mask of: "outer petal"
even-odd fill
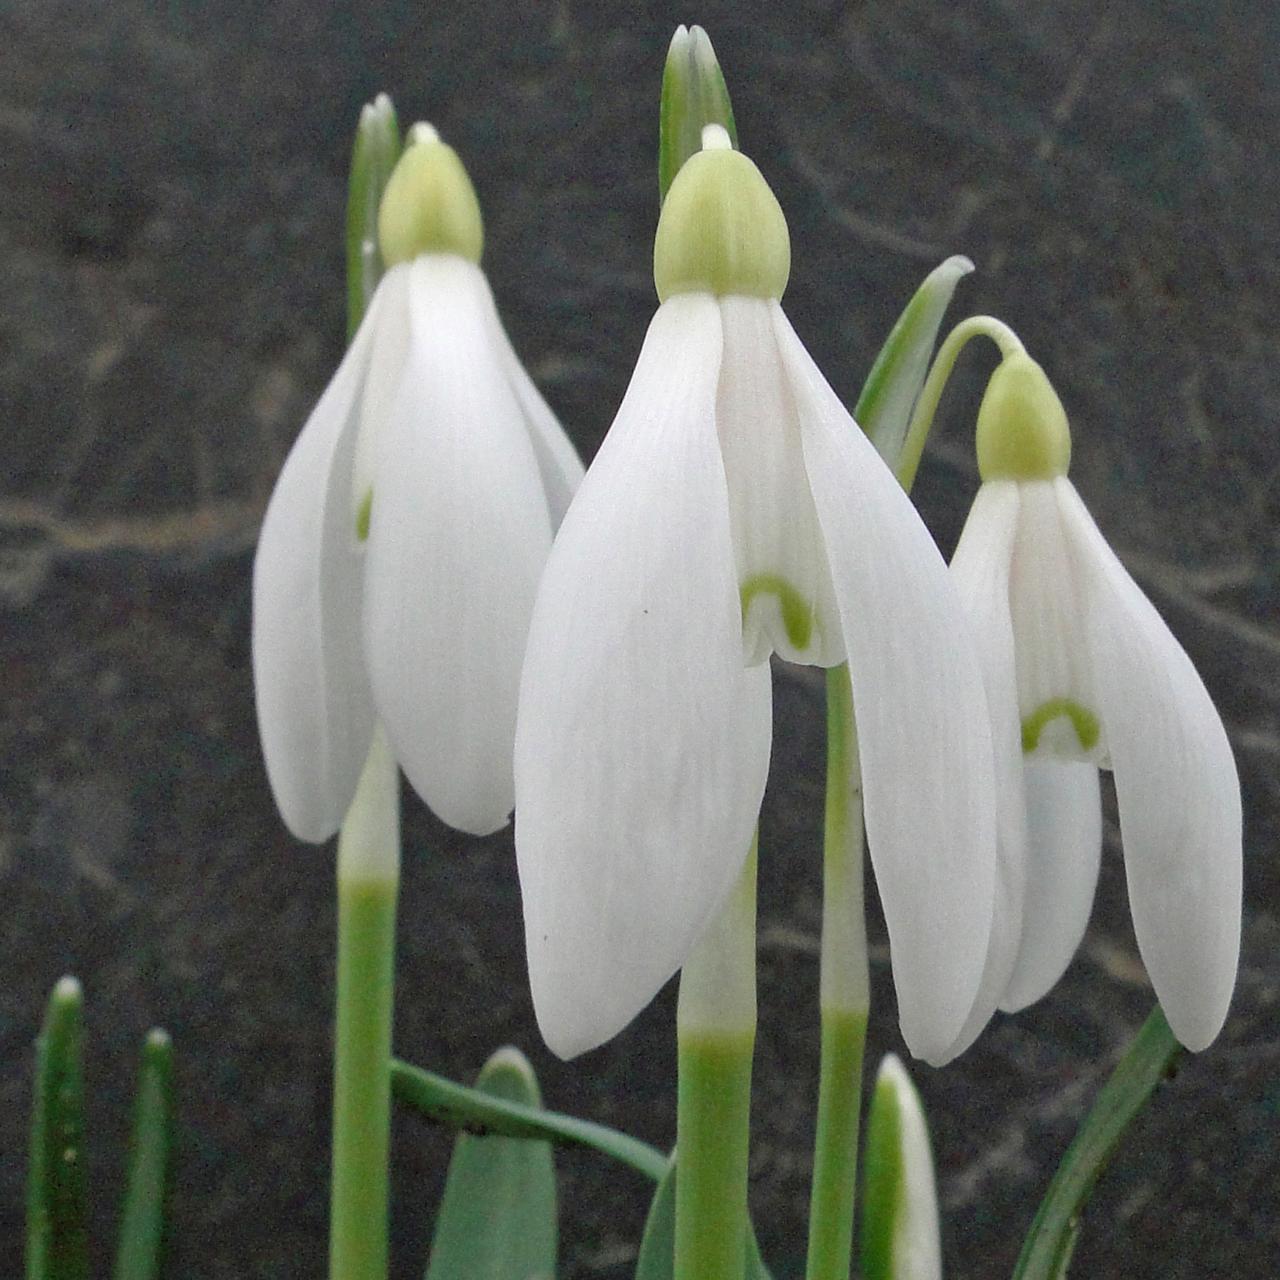
[[[488,320],[492,342],[498,351],[512,391],[523,411],[531,442],[537,461],[550,511],[553,530],[558,528],[583,477],[584,469],[576,451],[558,420],[527,373],[512,346],[502,323],[486,280],[484,285],[488,308]]]
[[[371,738],[375,718],[360,645],[363,551],[356,534],[352,476],[360,419],[358,408],[380,330],[391,320],[388,281],[383,281],[343,361],[297,439],[280,474],[265,515],[254,565],[252,647],[257,712],[269,782],[286,826],[301,839],[321,842],[336,831],[352,798]]]
[[[810,359],[779,307],[775,312],[777,339],[796,397],[808,473],[829,559],[849,657],[863,779],[868,840],[888,927],[902,1034],[912,1053],[935,1063],[943,1061],[974,1005],[983,972],[992,920],[996,850],[995,825],[996,796],[986,695],[966,620],[942,559],[910,501]]]
[[[412,263],[410,285],[411,332],[405,373],[375,459],[365,616],[365,646],[376,703],[402,767],[416,790],[444,822],[482,835],[505,825],[513,803],[511,757],[520,666],[536,584],[552,540],[546,503],[520,408],[512,395],[486,321],[486,289],[478,268],[454,256],[425,256]]]
[[[665,303],[654,318],[624,403],[561,528],[539,592],[525,664],[516,741],[517,844],[533,1000],[543,1036],[562,1057],[586,1051],[624,1028],[679,966],[732,888],[749,848],[765,781],[770,743],[769,667],[745,668],[725,479],[716,437],[715,396],[722,349],[719,309],[710,296],[681,295]]]
[[[1139,948],[1173,1032],[1188,1049],[1201,1050],[1215,1039],[1226,1017],[1238,966],[1242,877],[1242,818],[1238,776],[1223,724],[1189,658],[1106,543],[1068,480],[1057,484],[1062,519],[1085,587],[1090,652],[1114,770],[1132,916]]]
[[[1027,828],[1013,633],[1009,602],[1010,572],[1020,507],[1018,486],[1010,481],[986,482],[979,490],[951,563],[951,577],[969,618],[982,669],[992,727],[997,793],[997,859],[992,927],[980,991],[960,1035],[946,1056],[955,1056],[969,1046],[994,1014],[1012,974],[1023,928],[1023,906],[1027,875]]]
[[[1087,926],[1097,882],[1102,840],[1102,825],[1098,769],[1092,763],[1031,758],[1024,765],[1027,818],[1027,885],[1021,938],[1011,979],[1001,997],[1000,1008],[1012,1013],[1040,999],[1057,983],[1077,950]]]

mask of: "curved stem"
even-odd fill
[[[755,906],[756,852],[754,845],[731,897],[698,944],[682,970],[677,1018],[678,1044],[677,1163],[673,1280],[742,1280],[746,1261],[747,1205],[751,1075],[756,1021],[755,956]]]
[[[1004,357],[1023,351],[1023,346],[1014,331],[1001,321],[992,316],[975,316],[964,320],[954,328],[940,347],[916,403],[898,464],[897,474],[902,487],[909,492],[914,482],[928,434],[943,390],[961,350],[970,339],[979,336],[986,336],[996,343]]]
[[[379,723],[354,798],[339,836],[337,866],[338,918],[330,1243],[330,1280],[382,1280],[386,1276],[388,1249],[388,1163],[390,1120],[390,1079],[396,910],[400,863],[398,772],[385,732]]]
[[[848,666],[843,664],[827,673],[828,714],[827,782],[824,839],[824,890],[820,972],[821,1050],[820,1077],[806,1272],[807,1280],[848,1280],[852,1249],[863,1056],[869,1007],[869,986],[863,896],[863,844],[860,773]]]

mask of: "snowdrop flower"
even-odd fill
[[[513,803],[511,756],[520,663],[536,585],[557,524],[582,473],[573,448],[511,349],[479,262],[483,233],[476,195],[458,157],[429,126],[418,125],[389,182],[379,214],[379,241],[387,269],[349,350],[289,454],[265,515],[254,571],[253,656],[258,715],[269,780],[285,822],[298,838],[319,842],[336,831],[351,801],[378,719],[413,787],[443,820],[468,832],[485,833],[505,825]]]
[[[516,738],[516,835],[533,999],[544,1039],[562,1057],[588,1050],[623,1028],[682,964],[733,886],[748,854],[766,780],[771,740],[770,653],[804,665],[850,664],[861,755],[867,833],[889,928],[903,1034],[914,1054],[942,1056],[974,1001],[990,930],[995,804],[989,730],[980,670],[944,563],[910,502],[809,357],[779,305],[791,264],[783,212],[756,167],[713,125],[669,190],[655,239],[655,280],[660,301],[623,404],[561,528],[537,597],[522,680]]]
[[[1096,883],[1101,842],[1098,769],[1114,772],[1131,909],[1138,945],[1171,1028],[1186,1047],[1201,1050],[1216,1037],[1226,1016],[1237,968],[1241,909],[1241,802],[1234,760],[1220,718],[1185,652],[1105,541],[1067,476],[1071,442],[1065,412],[1041,368],[1025,354],[1012,354],[999,365],[983,400],[976,432],[981,486],[951,565],[985,655],[999,747],[1021,749],[1026,768],[1002,797],[1026,813],[1025,896],[1021,921],[1009,920],[1010,938],[993,931],[992,951],[1004,947],[1012,960],[1000,1007],[1014,1011],[1040,998],[1061,976],[1084,933]]]

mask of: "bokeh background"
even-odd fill
[[[113,1236],[137,1044],[157,1021],[175,1036],[183,1123],[171,1274],[206,1280],[324,1271],[333,904],[331,850],[297,846],[275,816],[256,745],[248,651],[250,564],[260,515],[282,458],[343,350],[342,229],[350,133],[363,100],[388,89],[406,121],[432,119],[469,164],[487,216],[486,265],[516,347],[588,459],[617,407],[655,303],[650,272],[658,90],[666,43],[679,20],[707,25],[729,78],[742,137],[788,211],[795,249],[787,311],[833,383],[851,402],[887,328],[923,273],[956,250],[976,260],[952,316],[991,309],[1016,327],[1057,383],[1076,428],[1075,480],[1103,527],[1202,669],[1237,749],[1246,805],[1246,917],[1238,996],[1224,1034],[1160,1093],[1104,1181],[1086,1219],[1073,1274],[1167,1278],[1273,1274],[1280,1254],[1277,824],[1280,819],[1278,464],[1280,7],[1241,0],[901,3],[492,4],[6,0],[0,8],[0,834],[0,1271],[19,1274],[31,1048],[47,989],[66,970],[82,977],[88,994],[91,1176],[99,1241]],[[933,1120],[950,1276],[1007,1275],[1043,1185],[1095,1091],[1153,1000],[1132,940],[1114,821],[1091,931],[1063,983],[1036,1009],[997,1021],[958,1063],[914,1070]],[[506,1040],[531,1054],[551,1103],[670,1144],[674,1123],[671,991],[610,1046],[565,1066],[543,1049],[530,1013],[510,833],[473,841],[444,830],[408,799],[396,1046],[406,1057],[466,1079]],[[817,1052],[816,985],[823,724],[821,680],[813,671],[778,668],[774,770],[762,820],[759,1042],[751,1192],[762,1245],[779,1278],[801,1274]],[[648,1188],[581,1152],[560,1158],[565,1277],[629,1277]],[[970,429],[990,356],[977,348],[950,390],[916,490],[929,523],[949,554],[976,484]],[[397,1116],[393,1274],[419,1275],[451,1142],[448,1134]],[[900,1048],[879,908],[873,902],[873,1057]]]

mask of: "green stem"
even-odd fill
[[[1157,1004],[1104,1085],[1057,1170],[1032,1223],[1014,1271],[1015,1280],[1061,1280],[1071,1257],[1085,1204],[1127,1130],[1161,1082],[1171,1077],[1183,1052],[1169,1028],[1161,1007]]]
[[[852,1253],[863,1057],[869,1008],[869,984],[864,912],[861,780],[848,665],[840,665],[827,673],[828,739],[824,845],[824,883],[820,981],[821,1031],[820,1079],[810,1211],[806,1280],[847,1280]]]
[[[338,927],[330,1243],[330,1280],[383,1280],[387,1273],[390,1082],[396,909],[399,865],[398,773],[384,731],[378,726],[353,803],[340,832],[337,869]]]
[[[673,1280],[741,1280],[746,1262],[747,1208],[751,1078],[756,1021],[755,964],[755,900],[756,856],[754,846],[733,895],[697,946],[682,971],[678,1015],[677,1164]]]
[[[898,463],[897,474],[904,490],[910,492],[942,392],[961,350],[971,338],[985,335],[998,345],[1004,357],[1023,351],[1023,345],[1014,332],[1002,322],[991,316],[974,316],[963,321],[954,328],[940,347],[918,398]]]

